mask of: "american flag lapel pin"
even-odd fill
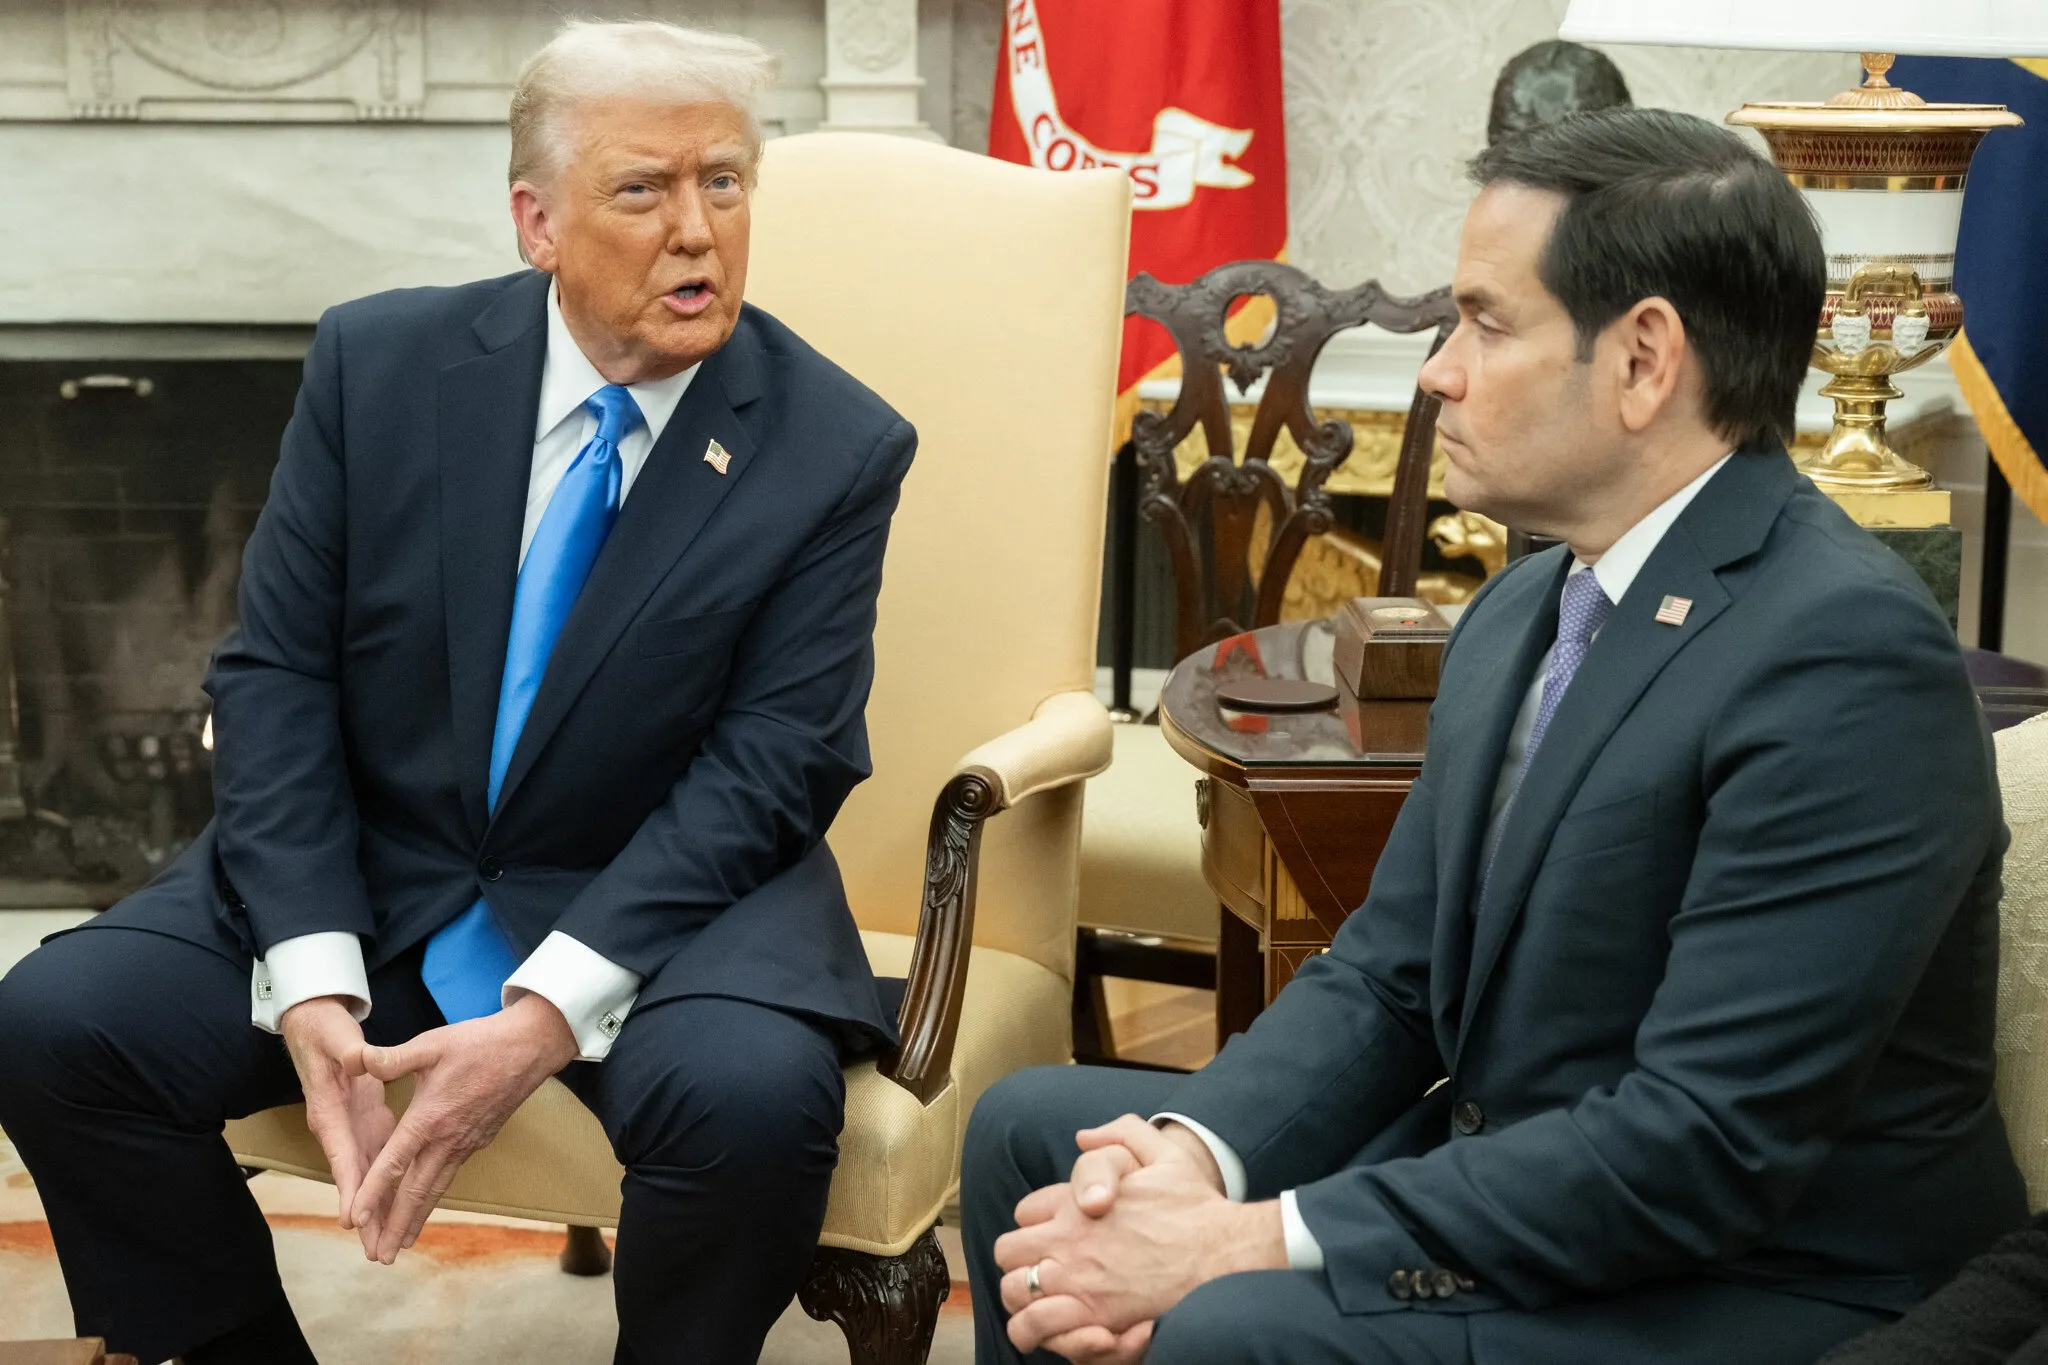
[[[727,475],[731,456],[716,439],[711,439],[703,457],[704,462],[712,466],[719,475]]]
[[[1654,618],[1659,623],[1672,626],[1682,625],[1693,605],[1692,599],[1668,595],[1663,598]]]

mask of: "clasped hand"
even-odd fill
[[[497,1014],[429,1030],[394,1048],[371,1046],[341,1000],[330,996],[299,1003],[285,1014],[281,1029],[303,1089],[309,1128],[322,1147],[337,1187],[340,1225],[357,1230],[367,1257],[388,1264],[416,1241],[424,1222],[469,1156],[492,1140],[520,1103],[578,1053],[573,1035],[558,1009],[541,997],[528,994]],[[384,1086],[410,1074],[418,1079],[402,1120],[394,1116],[384,1100]]]
[[[1016,1207],[1017,1229],[996,1240],[995,1257],[1005,1273],[999,1286],[1012,1342],[1024,1353],[1043,1348],[1088,1365],[1122,1365],[1142,1359],[1156,1318],[1201,1284],[1226,1273],[1287,1265],[1276,1204],[1239,1205],[1227,1201],[1214,1159],[1193,1133],[1177,1125],[1163,1131],[1130,1114],[1111,1124],[1076,1135],[1081,1151],[1069,1182],[1034,1191]],[[1031,1272],[1036,1268],[1039,1294],[1031,1293]]]

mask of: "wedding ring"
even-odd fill
[[[1035,1263],[1028,1269],[1026,1282],[1027,1292],[1030,1297],[1035,1298],[1040,1296],[1044,1293],[1040,1280],[1040,1273],[1042,1263]]]

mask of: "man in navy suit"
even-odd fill
[[[1916,576],[1795,471],[1784,449],[1830,271],[1811,215],[1786,179],[1724,130],[1669,111],[1609,111],[1505,139],[1480,157],[1454,279],[1460,325],[1420,378],[1438,397],[1452,500],[1566,543],[1512,565],[1469,604],[1445,653],[1424,762],[1359,909],[1248,1031],[1190,1078],[1079,1070],[1023,1073],[987,1092],[970,1125],[962,1191],[982,1361],[1043,1348],[1083,1361],[1530,1365],[1796,1365],[1908,1307],[2026,1215],[1992,1088],[2001,822],[1989,738],[1950,628]]]
[[[320,320],[267,505],[246,551],[239,625],[214,658],[216,821],[157,881],[81,930],[51,940],[0,982],[0,1123],[36,1177],[81,1332],[149,1362],[180,1354],[188,1365],[311,1360],[281,1288],[266,1227],[221,1137],[223,1120],[303,1097],[366,1255],[389,1264],[408,1245],[460,1166],[548,1076],[560,1075],[598,1115],[625,1170],[616,1281],[620,1361],[750,1361],[808,1266],[822,1222],[843,1112],[842,1058],[894,1037],[823,835],[869,760],[862,721],[885,539],[915,435],[889,407],[767,315],[742,304],[759,130],[749,110],[773,63],[750,41],[651,24],[571,25],[523,70],[513,103],[512,209],[531,272],[457,288],[398,291],[334,308]],[[419,1088],[395,1126],[383,1085],[407,1074]]]

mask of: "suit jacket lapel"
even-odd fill
[[[739,413],[761,394],[764,360],[750,330],[742,325],[723,348],[704,361],[637,478],[559,636],[501,787],[498,810],[504,810],[547,742],[607,654],[753,462],[756,446]],[[723,474],[703,458],[714,438],[731,456]]]
[[[1799,478],[1781,449],[1774,453],[1740,452],[1703,488],[1658,545],[1602,629],[1558,707],[1515,797],[1474,919],[1472,959],[1459,1028],[1460,1046],[1546,853],[1553,832],[1597,755],[1644,691],[1673,658],[1704,631],[1731,602],[1718,571],[1758,550]],[[1682,625],[1657,623],[1654,614],[1667,594],[1693,601]]]
[[[1434,1014],[1446,1056],[1456,1031],[1471,942],[1470,898],[1509,732],[1541,658],[1556,636],[1561,584],[1570,563],[1569,553],[1561,547],[1544,552],[1537,562],[1492,593],[1485,609],[1510,623],[1503,629],[1459,640],[1461,673],[1468,665],[1480,680],[1464,713],[1470,721],[1455,741],[1441,744],[1432,760],[1444,763],[1438,781],[1438,905],[1433,946]]]
[[[453,735],[465,813],[474,835],[480,840],[488,823],[487,784],[494,725],[510,623],[520,541],[531,469],[535,422],[546,350],[545,301],[551,277],[537,272],[505,289],[472,325],[485,353],[441,370],[438,387],[438,442],[442,567]]]

